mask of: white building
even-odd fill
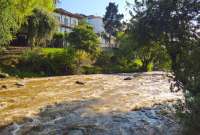
[[[106,34],[104,27],[103,18],[99,16],[95,16],[93,15],[87,16],[80,14],[74,14],[65,10],[61,8],[57,8],[54,13],[57,19],[58,19],[59,25],[60,26],[58,30],[60,32],[65,32],[70,33],[73,29],[74,27],[78,25],[81,20],[86,19],[87,22],[93,27],[94,31],[98,36],[100,40],[100,46],[103,48],[114,48],[115,46],[115,42],[112,42],[115,40],[110,40],[113,41],[109,44],[108,40],[105,39],[105,32]]]
[[[87,16],[87,21],[93,28],[95,33],[99,36],[101,44],[99,45],[103,48],[111,48],[115,47],[115,43],[113,42],[112,41],[110,45],[108,41],[108,40],[105,39],[105,32],[106,34],[103,21],[103,18],[99,16],[89,15],[91,16]]]
[[[92,15],[87,17],[87,21],[89,24],[93,26],[95,33],[100,33],[105,32],[103,20],[103,18],[99,16],[94,16]]]
[[[60,32],[69,32],[67,33],[71,32],[74,27],[78,25],[79,21],[83,19],[83,17],[77,14],[74,14],[67,11],[61,8],[57,8],[54,13],[56,17],[58,20],[60,26],[58,30]]]

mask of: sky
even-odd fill
[[[61,7],[70,12],[75,13],[81,13],[87,15],[91,15],[102,16],[104,15],[106,11],[106,7],[108,6],[109,2],[116,2],[114,3],[118,4],[119,10],[119,12],[124,14],[125,15],[125,19],[126,21],[129,17],[130,18],[128,11],[125,9],[127,9],[126,2],[128,0],[61,0],[61,3],[57,5],[59,6],[57,7]]]

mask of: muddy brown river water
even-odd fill
[[[24,79],[9,79],[0,81],[0,86],[4,86],[0,90],[0,135],[176,135],[180,134],[180,127],[174,116],[175,109],[174,109],[173,105],[176,101],[184,99],[182,92],[172,93],[169,88],[170,84],[169,79],[164,72],[152,72],[150,73],[126,74],[104,75],[80,75],[59,77]],[[123,80],[128,77],[131,77],[127,80]]]

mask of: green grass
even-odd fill
[[[62,48],[42,48],[41,50],[44,55],[46,55],[58,53],[61,53],[66,49]]]

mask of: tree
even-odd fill
[[[0,0],[0,40],[0,45],[5,45],[9,43],[13,38],[16,32],[20,29],[21,25],[25,23],[27,18],[26,17],[32,14],[33,9],[34,9],[37,7],[41,8],[47,11],[53,11],[54,8],[53,1],[51,0],[13,0]]]
[[[16,32],[16,31],[19,27],[17,19],[15,10],[16,10],[13,3],[12,4],[12,0],[0,0],[0,21],[1,19],[0,24],[0,45],[4,45],[8,43],[8,41],[12,40],[12,34]]]
[[[109,44],[111,41],[111,37],[113,36],[115,37],[117,33],[118,31],[119,33],[121,26],[122,28],[121,20],[123,19],[123,15],[118,13],[118,5],[117,5],[114,3],[110,2],[107,8],[105,9],[107,10],[105,15],[103,19],[105,30],[109,35],[108,40],[109,38]]]
[[[53,14],[48,13],[48,12],[41,9],[35,9],[32,15],[28,17],[28,21],[26,26],[25,24],[25,28],[28,32],[28,40],[29,44],[33,47],[34,46],[45,46],[47,41],[51,39],[53,35],[53,34],[56,30],[57,23],[52,15]]]
[[[120,50],[121,57],[125,57],[128,61],[132,61],[137,59],[141,60],[142,64],[142,65],[140,68],[140,70],[145,71],[149,71],[149,67],[150,65],[154,66],[151,68],[162,70],[170,70],[171,62],[170,58],[165,47],[160,45],[162,43],[155,42],[150,45],[142,45],[133,37],[132,37],[129,32],[128,34],[124,34],[126,35],[120,40],[119,52]]]
[[[137,58],[139,58],[142,62],[142,68],[141,66],[142,71],[150,71],[154,69],[161,70],[170,70],[171,68],[171,61],[166,49],[165,46],[161,46],[159,43],[155,43],[153,44],[148,46],[144,46],[141,48],[135,50],[135,54]],[[149,69],[149,66],[152,65],[152,69]]]
[[[133,8],[134,12],[131,22],[129,27],[132,33],[141,44],[146,46],[151,44],[147,44],[153,42],[160,42],[166,47],[172,61],[172,69],[176,77],[177,83],[185,90],[186,96],[186,106],[188,111],[184,115],[184,123],[187,126],[183,128],[186,129],[185,134],[190,134],[195,135],[199,134],[200,122],[200,107],[199,109],[200,101],[200,75],[199,60],[200,56],[199,52],[200,44],[200,37],[198,31],[200,27],[200,1],[198,0],[145,0],[141,2],[135,0],[135,4]]]
[[[96,57],[99,53],[100,49],[98,36],[94,33],[93,28],[89,25],[85,24],[81,24],[79,25],[73,29],[73,31],[69,34],[68,39],[70,45],[74,48],[78,50],[83,50],[88,53],[89,53],[94,56]]]

